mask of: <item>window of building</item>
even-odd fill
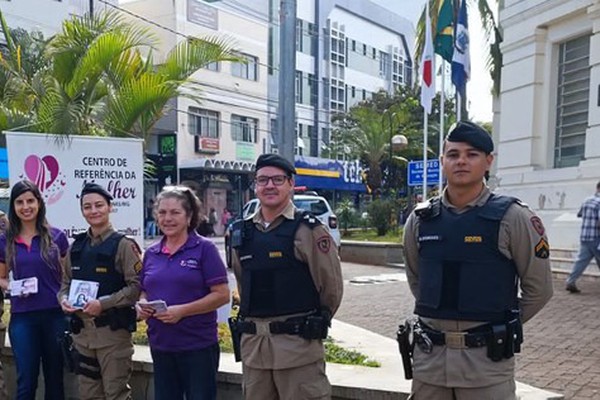
[[[365,44],[363,44],[363,55],[366,56],[367,54],[367,45]]]
[[[250,80],[257,81],[257,70],[258,58],[250,55],[244,54],[236,54],[245,59],[247,63],[232,63],[232,75],[235,76]]]
[[[210,138],[219,138],[220,136],[219,122],[220,116],[218,112],[194,107],[188,107],[188,128],[190,134]]]
[[[344,81],[345,77],[346,49],[346,38],[344,33],[332,28],[330,33],[332,40],[330,66],[331,76],[329,94],[329,108],[332,110],[345,110],[346,103],[345,100],[345,85]]]
[[[390,66],[390,56],[387,52],[380,51],[379,54],[379,73],[380,77],[385,78],[389,76]]]
[[[584,158],[586,129],[588,125],[588,115],[590,80],[590,36],[586,35],[560,44],[559,48],[556,126],[554,157],[554,164],[556,168],[575,166]]]
[[[231,119],[231,132],[233,141],[252,143],[256,143],[257,141],[258,120],[254,118],[232,114]]]
[[[351,44],[351,48],[353,52],[356,52],[356,40],[352,40]]]
[[[205,69],[209,69],[207,70],[218,72],[220,69],[220,63],[218,62],[214,62],[207,64],[205,67]]]
[[[295,30],[296,36],[296,51],[302,52],[303,48],[303,20],[299,19],[296,19],[296,32]]]
[[[298,104],[302,104],[303,96],[303,76],[302,71],[296,71],[295,74],[295,102]]]
[[[404,84],[404,58],[402,53],[399,48],[394,48],[392,58],[392,83],[396,86]]]
[[[314,74],[308,74],[308,84],[310,97],[309,101],[311,106],[316,106],[318,101],[317,82]]]

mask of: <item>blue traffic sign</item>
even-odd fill
[[[408,171],[407,169],[408,179],[408,186],[419,186],[423,185],[424,171],[424,165],[423,161],[410,161],[408,165]],[[433,186],[438,184],[440,171],[440,164],[438,159],[427,160],[427,182],[428,186]]]

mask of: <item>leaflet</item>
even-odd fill
[[[30,277],[23,279],[10,281],[9,285],[9,289],[12,296],[19,296],[38,293],[38,281],[37,277]]]
[[[167,305],[165,301],[163,300],[151,300],[153,301],[137,302],[137,305],[145,311],[153,313],[158,313],[163,312],[167,310]]]
[[[90,281],[73,279],[71,282],[68,300],[74,308],[83,308],[88,301],[96,299],[99,287],[99,283],[94,281]]]

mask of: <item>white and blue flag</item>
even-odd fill
[[[469,46],[470,42],[468,29],[467,0],[462,0],[459,11],[457,21],[455,32],[454,51],[452,61],[452,81],[460,95],[464,97],[466,88],[466,82],[468,81],[470,74],[470,57]]]

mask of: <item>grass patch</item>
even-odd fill
[[[367,356],[359,352],[353,350],[349,350],[335,344],[332,338],[330,337],[324,340],[325,350],[325,360],[328,362],[340,364],[364,366],[377,368],[382,365],[378,362],[367,357]]]
[[[352,230],[342,237],[342,239],[358,241],[386,242],[401,243],[402,234],[402,228],[395,230],[390,230],[386,235],[382,236],[377,236],[376,229],[356,230]]]
[[[334,343],[334,341],[330,336],[324,341],[325,349],[325,360],[332,363],[363,366],[370,367],[380,367],[380,363],[370,359],[365,355],[356,351],[346,349]],[[221,351],[225,353],[233,353],[233,350],[230,331],[228,325],[221,322],[218,326],[219,343]],[[146,332],[147,326],[145,322],[139,321],[137,330],[133,335],[133,340],[135,344],[142,345],[148,345],[148,341]]]

